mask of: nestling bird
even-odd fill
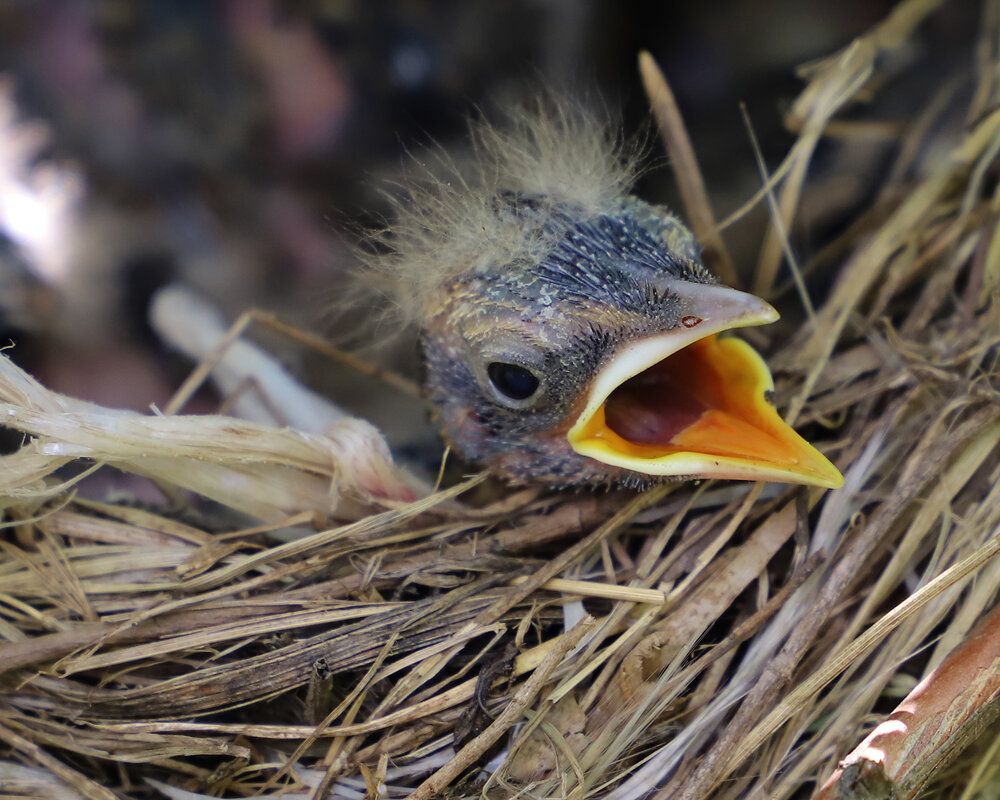
[[[609,484],[640,486],[662,479],[719,478],[779,481],[836,488],[843,480],[836,467],[782,421],[765,397],[774,387],[765,363],[751,347],[736,338],[719,336],[730,329],[773,322],[778,313],[763,299],[720,285],[701,261],[698,242],[674,214],[629,195],[636,161],[606,127],[581,110],[541,100],[535,110],[513,113],[504,127],[481,123],[473,129],[476,159],[472,172],[417,182],[397,205],[398,219],[387,236],[389,252],[371,258],[372,265],[395,279],[400,303],[420,326],[428,392],[446,437],[461,456],[517,482],[541,481],[552,485]]]

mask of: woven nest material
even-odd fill
[[[1000,791],[1000,615],[990,612],[1000,586],[1000,247],[996,179],[1000,132],[995,61],[985,56],[969,97],[944,80],[927,93],[926,112],[902,126],[880,126],[844,113],[879,84],[885,65],[937,3],[909,0],[867,36],[806,71],[807,85],[787,117],[799,140],[762,192],[777,215],[756,271],[754,291],[770,296],[815,149],[823,138],[876,134],[894,139],[896,160],[870,204],[804,271],[826,271],[832,289],[794,335],[758,334],[776,374],[778,406],[845,472],[846,486],[835,492],[746,484],[671,484],[642,493],[563,493],[505,489],[477,477],[432,494],[392,464],[376,430],[356,420],[336,419],[328,434],[307,433],[227,418],[122,414],[53,395],[5,361],[0,378],[0,410],[8,426],[29,434],[21,450],[0,459],[5,528],[0,544],[0,794],[31,797],[438,797],[703,798],[896,797],[996,797]],[[688,216],[720,274],[729,263],[664,83],[646,58],[643,73],[685,194]],[[81,500],[64,469],[76,463],[145,476],[177,499],[181,512]],[[993,54],[996,21],[983,31],[981,53]]]

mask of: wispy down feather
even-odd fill
[[[467,170],[440,150],[420,159],[393,199],[393,221],[386,230],[375,236],[375,246],[362,257],[369,281],[384,284],[395,303],[394,313],[404,324],[418,317],[438,291],[464,271],[499,269],[517,259],[541,259],[559,230],[556,209],[572,209],[578,219],[611,211],[627,191],[636,175],[639,152],[626,146],[617,130],[595,113],[545,94],[530,106],[508,110],[498,125],[479,118],[470,124],[474,158]],[[533,212],[529,219],[519,212],[511,198],[531,199]]]

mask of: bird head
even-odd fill
[[[786,424],[767,400],[774,387],[767,366],[751,347],[726,332],[774,321],[778,313],[763,300],[719,284],[701,261],[695,238],[674,214],[627,194],[628,174],[605,137],[581,129],[589,122],[562,111],[517,118],[513,134],[486,127],[478,133],[480,161],[476,179],[440,182],[405,205],[402,244],[394,253],[414,277],[410,292],[417,305],[428,391],[447,439],[463,457],[519,482],[540,481],[555,485],[596,484],[644,485],[657,480],[708,477],[779,481],[837,488],[843,481],[835,466]],[[420,270],[434,276],[420,281]]]

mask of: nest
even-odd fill
[[[473,797],[734,798],[997,796],[1000,759],[1000,615],[990,611],[1000,585],[1000,412],[996,160],[1000,145],[993,21],[984,27],[975,90],[965,95],[948,80],[928,91],[925,112],[903,125],[875,123],[857,112],[934,3],[911,0],[849,48],[804,70],[807,85],[786,119],[800,138],[761,192],[775,216],[755,274],[754,291],[770,297],[818,144],[866,135],[892,141],[896,160],[851,223],[795,275],[805,317],[798,332],[758,333],[776,375],[778,405],[845,472],[846,486],[835,492],[746,484],[669,484],[641,493],[560,493],[501,487],[480,475],[432,492],[393,464],[377,430],[333,412],[325,434],[222,417],[122,414],[55,395],[4,361],[0,405],[7,426],[28,434],[21,449],[0,459],[0,489],[5,517],[0,566],[0,785],[8,795],[61,798],[165,797]],[[736,279],[668,89],[646,57],[643,75],[684,192],[687,216],[721,276]],[[154,481],[175,502],[168,508],[85,501],[73,487],[92,472],[113,469]],[[805,290],[809,275],[829,275],[829,297],[814,309]],[[195,378],[199,379],[234,347],[231,336]]]

